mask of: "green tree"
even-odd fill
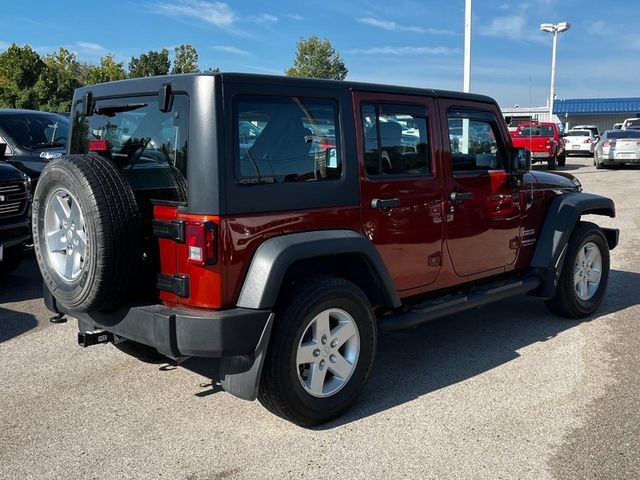
[[[98,66],[92,68],[89,73],[88,82],[86,83],[95,84],[112,81],[121,80],[126,78],[126,73],[124,69],[124,62],[117,62],[113,54],[109,53],[101,58]]]
[[[344,62],[337,51],[334,49],[328,39],[320,39],[316,36],[312,36],[307,39],[301,38],[297,45],[297,49],[293,66],[285,71],[285,74],[289,76],[308,77],[327,79],[343,80],[347,77],[348,70]]]
[[[175,48],[175,57],[171,74],[194,73],[200,72],[198,62],[199,58],[196,48],[189,44],[183,44]]]
[[[53,111],[69,111],[74,91],[88,81],[90,66],[79,61],[75,54],[62,47],[58,51],[44,58],[45,67],[34,86],[38,99],[38,108]]]
[[[169,53],[167,49],[163,49],[160,51],[151,51],[141,54],[140,57],[132,57],[128,66],[130,78],[144,77],[148,77],[168,74],[170,68]]]
[[[4,52],[0,53],[0,107],[9,108],[38,108],[38,99],[33,87],[46,67],[40,56],[28,44],[21,48],[13,42]]]

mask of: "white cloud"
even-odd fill
[[[495,17],[490,24],[480,27],[479,32],[481,35],[514,39],[519,40],[525,39],[526,35],[526,18],[522,15],[514,15],[510,16]]]
[[[212,50],[239,55],[247,56],[252,55],[252,53],[246,50],[241,49],[233,46],[218,45],[215,45],[208,47]]]
[[[447,47],[420,47],[412,46],[396,47],[386,46],[384,47],[375,47],[363,49],[353,49],[344,51],[347,54],[383,54],[399,56],[402,55],[449,55],[457,53],[459,49],[454,49]]]
[[[89,53],[96,54],[100,54],[107,53],[107,49],[101,45],[95,43],[82,41],[77,41],[74,45],[79,51]]]
[[[276,16],[269,14],[264,13],[259,15],[254,15],[247,17],[247,20],[258,23],[269,24],[273,24],[277,23],[279,19]]]
[[[305,18],[300,15],[296,14],[291,14],[285,14],[285,18],[286,17],[293,20],[300,21],[304,19]]]
[[[377,19],[372,17],[365,17],[358,20],[359,22],[389,31],[402,31],[418,33],[425,33],[437,35],[455,35],[454,31],[442,29],[426,28],[415,26],[408,26],[400,25],[393,21]]]
[[[232,29],[233,26],[237,19],[230,7],[226,3],[203,0],[179,0],[172,3],[157,3],[149,8],[157,13],[169,16],[180,16],[193,18],[204,21],[221,29]]]

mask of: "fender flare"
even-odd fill
[[[237,303],[238,307],[253,309],[270,309],[275,305],[281,284],[289,267],[296,261],[340,254],[358,254],[365,260],[375,275],[389,305],[397,309],[401,304],[400,299],[387,269],[379,253],[371,241],[359,233],[351,230],[324,230],[308,232],[296,233],[279,236],[268,239],[259,246],[254,255],[246,275]]]
[[[530,265],[532,272],[540,276],[542,281],[540,287],[529,294],[543,298],[549,298],[553,297],[562,268],[569,240],[577,223],[582,215],[591,214],[615,217],[615,206],[613,201],[609,198],[593,194],[576,192],[557,196],[551,201],[537,241],[535,250]],[[612,229],[602,229],[610,249],[616,248],[618,237],[618,230]]]

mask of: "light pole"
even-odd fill
[[[552,59],[550,88],[549,105],[549,121],[552,121],[553,113],[553,103],[555,95],[555,75],[556,55],[557,39],[558,33],[564,32],[570,30],[570,23],[566,22],[561,22],[556,24],[550,23],[544,23],[540,24],[540,30],[546,32],[552,33],[553,37]]]
[[[472,0],[465,0],[465,31],[464,54],[464,71],[463,92],[470,92],[471,49],[471,30],[472,8]]]

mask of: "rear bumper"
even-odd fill
[[[145,305],[132,307],[110,314],[64,312],[78,319],[80,331],[87,332],[98,330],[108,331],[118,336],[154,347],[162,354],[175,358],[186,356],[211,357],[220,358],[254,354],[267,324],[271,312],[266,310],[254,310],[239,308],[217,311],[204,311],[179,307],[173,308],[160,305]]]

